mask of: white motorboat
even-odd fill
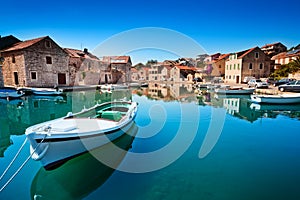
[[[298,94],[283,94],[281,95],[251,95],[251,101],[255,103],[276,104],[293,104],[300,103],[300,95]]]
[[[138,128],[134,123],[132,128],[125,134],[113,142],[107,144],[69,160],[56,166],[52,169],[48,169],[40,168],[33,179],[31,185],[31,199],[39,199],[39,197],[46,199],[82,199],[90,195],[90,193],[94,192],[95,188],[98,188],[107,181],[107,180],[123,161],[127,153],[130,148],[135,136],[138,131]],[[109,163],[104,162],[107,156],[109,160]],[[72,177],[72,181],[70,181],[70,177]]]
[[[222,88],[216,88],[215,91],[217,94],[235,95],[246,95],[253,94],[254,90],[255,90],[254,88],[250,88],[236,87],[226,87]]]
[[[116,101],[100,104],[88,109],[85,109],[80,112],[75,114],[69,113],[64,117],[39,124],[27,128],[25,133],[31,145],[30,146],[31,157],[35,160],[40,160],[45,168],[50,167],[56,163],[82,153],[101,146],[116,139],[125,133],[130,128],[137,113],[137,103],[129,101]]]
[[[31,90],[34,95],[47,96],[57,96],[65,94],[62,92],[64,91],[60,89],[44,88],[31,88]]]

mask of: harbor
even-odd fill
[[[100,161],[96,155],[111,155],[113,146],[103,146],[88,153],[82,154],[62,163],[54,169],[48,171],[43,167],[42,162],[30,159],[1,193],[1,198],[8,199],[16,197],[12,191],[18,188],[18,194],[25,199],[43,198],[92,199],[99,195],[107,199],[148,199],[172,199],[185,198],[190,199],[194,197],[206,199],[255,199],[259,198],[276,199],[298,199],[300,195],[296,186],[300,180],[298,152],[300,151],[298,143],[300,139],[298,135],[300,112],[300,104],[295,104],[283,106],[273,106],[254,104],[250,101],[250,95],[219,95],[211,91],[201,95],[195,94],[192,85],[182,84],[176,84],[168,86],[149,84],[149,88],[138,88],[115,90],[110,93],[93,90],[67,92],[62,98],[52,97],[40,98],[34,95],[25,96],[18,100],[0,102],[1,110],[1,144],[0,171],[4,171],[22,145],[26,137],[25,130],[29,126],[65,116],[71,111],[75,113],[99,103],[126,99],[139,103],[134,127],[128,130],[133,138],[122,137],[114,142],[126,150],[115,158],[113,169],[104,160]],[[2,187],[30,154],[30,146],[27,142],[19,156],[1,181]],[[162,163],[157,160],[147,160],[147,155],[156,150],[158,155],[173,160],[168,163]],[[176,144],[177,152],[162,151],[168,144]],[[144,165],[138,165],[142,161],[133,155],[143,153]],[[127,173],[129,169],[139,171],[147,171],[147,173]],[[134,189],[130,190],[124,189],[124,185],[131,185]],[[221,131],[212,130],[212,123],[214,128],[221,126]],[[90,177],[97,177],[95,181],[86,181]],[[64,187],[67,181],[74,183]],[[123,192],[116,194],[115,189]],[[178,183],[173,184],[174,180]]]

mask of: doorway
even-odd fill
[[[64,73],[58,73],[58,84],[61,85],[65,85],[66,83],[66,74]]]
[[[240,77],[238,76],[236,76],[236,83],[239,83],[240,81]]]
[[[19,85],[18,72],[14,72],[14,81],[15,85]]]

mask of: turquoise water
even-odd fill
[[[177,85],[168,87],[156,85],[148,89],[128,91],[115,91],[111,94],[92,91],[68,93],[66,97],[56,99],[42,98],[30,96],[20,101],[9,102],[5,101],[0,101],[0,175],[3,172],[22,144],[25,138],[24,132],[25,128],[31,125],[66,115],[68,111],[78,112],[84,107],[88,108],[95,104],[116,99],[131,99],[139,103],[139,109],[135,120],[135,124],[130,130],[131,137],[126,134],[113,143],[126,151],[121,153],[113,151],[111,146],[105,146],[70,160],[55,170],[47,171],[41,166],[40,162],[30,159],[8,186],[0,194],[0,199],[136,199],[270,199],[300,199],[300,193],[298,187],[300,183],[300,137],[299,133],[300,105],[284,106],[266,106],[258,107],[252,104],[247,97],[234,97],[218,96],[213,93],[209,93],[198,98],[190,87]],[[28,142],[12,167],[0,182],[0,188],[30,154]],[[107,154],[119,166],[117,170],[108,167],[95,158],[95,154]]]

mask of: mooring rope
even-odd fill
[[[47,135],[45,134],[44,138],[41,141],[35,148],[32,152],[23,163],[17,170],[9,179],[2,187],[0,190],[1,193],[6,187],[13,179],[21,170],[29,160],[35,152],[36,150],[42,142],[43,142]],[[5,171],[2,175],[1,178],[5,175],[3,174],[5,173],[9,170],[8,169],[12,164],[21,150],[20,149],[22,149],[25,144],[27,140],[27,137],[24,142],[17,153],[13,160],[11,162],[9,166]]]
[[[22,149],[26,143],[27,141],[27,137],[26,137],[23,143],[16,154],[12,160],[3,173],[0,178],[0,182],[1,180],[7,172],[16,159],[20,153]]]

